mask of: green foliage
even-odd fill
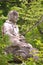
[[[40,18],[43,14],[43,0],[30,0],[32,1],[26,0],[12,0],[8,2],[0,2],[0,65],[9,65],[7,61],[7,60],[12,58],[12,55],[7,56],[3,53],[3,49],[7,46],[10,45],[10,41],[7,40],[9,40],[8,36],[6,36],[2,37],[2,31],[1,33],[2,26],[6,19],[7,19],[7,15],[10,10],[14,10],[18,11],[19,15],[19,19],[17,23],[19,27],[21,35],[22,34],[25,32],[26,32],[27,29],[31,29],[29,28],[33,26],[32,25],[36,23]],[[39,49],[40,50],[39,57],[40,55],[40,60],[37,62],[35,62],[31,60],[29,62],[29,60],[25,62],[26,64],[27,65],[43,65],[43,61],[42,63],[43,57],[42,58],[43,55],[42,50],[43,50],[42,46],[43,48],[43,34],[41,34],[39,30],[41,29],[42,32],[43,30],[43,22],[38,25],[38,26],[34,28],[30,31],[25,34],[26,41],[33,45],[33,47],[35,47]]]

